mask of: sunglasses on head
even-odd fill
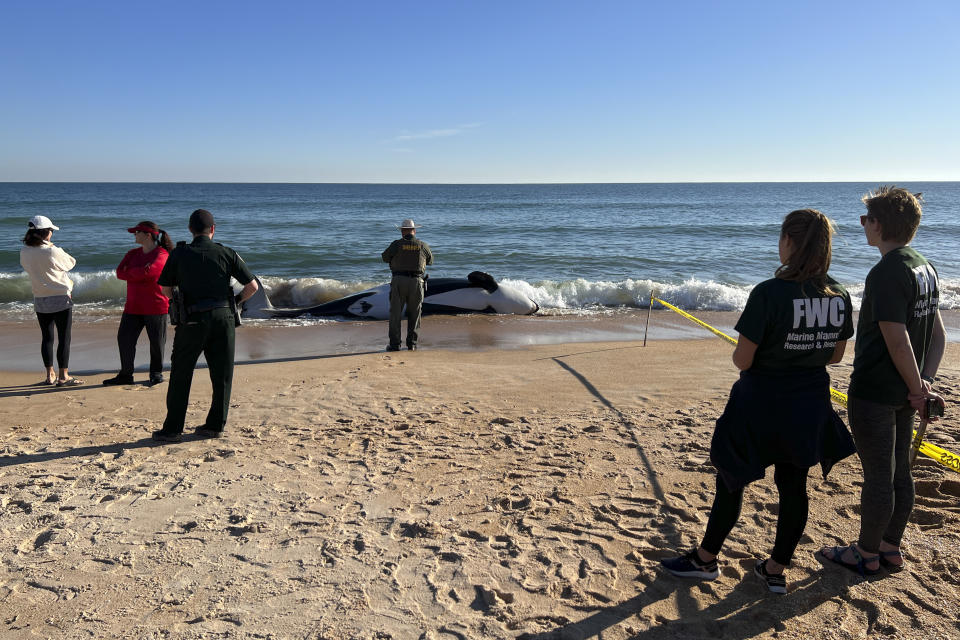
[[[865,226],[867,220],[872,220],[877,219],[873,216],[872,216],[864,214],[860,216],[860,222],[861,226]]]

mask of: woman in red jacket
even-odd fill
[[[150,344],[150,371],[148,384],[153,385],[162,382],[163,357],[167,328],[169,301],[162,293],[157,281],[173,246],[168,234],[151,221],[143,221],[128,230],[140,248],[130,250],[124,257],[116,271],[117,277],[127,282],[127,297],[118,332],[118,342],[121,364],[119,375],[103,381],[104,385],[132,384],[136,346],[140,333],[146,328]]]

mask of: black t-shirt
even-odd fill
[[[255,278],[244,262],[234,250],[212,241],[209,237],[201,235],[195,237],[191,244],[179,243],[170,254],[157,282],[162,286],[179,287],[187,304],[193,304],[201,300],[210,299],[225,300],[233,295],[230,283],[231,276],[244,286]]]
[[[866,279],[857,330],[854,364],[849,391],[849,395],[882,404],[900,406],[907,404],[908,388],[893,363],[879,327],[881,321],[899,323],[906,326],[918,367],[922,370],[930,343],[939,303],[939,284],[937,271],[924,257],[911,247],[906,246],[888,252],[871,270]]]
[[[774,278],[758,284],[751,292],[743,312],[735,328],[740,334],[758,345],[750,371],[764,373],[788,372],[825,366],[829,362],[837,342],[853,336],[852,309],[849,293],[829,276],[827,282],[836,295],[820,292],[812,281],[798,282]]]

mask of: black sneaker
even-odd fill
[[[195,429],[194,433],[197,437],[204,438],[219,438],[223,437],[223,430],[217,430],[204,427],[199,427]]]
[[[413,344],[414,345],[408,345],[407,348],[408,350],[413,351],[417,350],[417,345]]]
[[[153,386],[164,382],[164,376],[160,373],[151,373],[147,384],[150,386]]]
[[[386,347],[386,351],[391,352],[399,351],[401,346],[397,345],[389,345]]]
[[[180,442],[182,439],[182,434],[175,432],[167,432],[161,429],[153,432],[152,435],[152,440],[160,442]]]
[[[132,374],[128,375],[119,374],[112,378],[105,379],[102,384],[106,386],[128,385],[134,383],[134,379]]]
[[[786,582],[784,574],[768,574],[766,567],[766,560],[758,560],[754,568],[755,575],[765,581],[770,592],[782,595],[787,593]]]
[[[717,559],[707,562],[701,561],[695,549],[684,556],[661,560],[661,565],[672,575],[680,577],[710,580],[716,579],[719,575]]]

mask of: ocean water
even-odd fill
[[[317,304],[388,281],[389,273],[379,254],[399,234],[396,227],[403,218],[413,218],[423,227],[418,234],[432,246],[437,261],[430,275],[457,278],[478,269],[524,290],[547,313],[602,313],[612,309],[644,307],[653,288],[665,299],[687,310],[741,310],[750,288],[776,270],[778,227],[789,210],[808,207],[820,209],[837,223],[832,276],[849,287],[857,307],[865,275],[880,255],[864,242],[858,216],[865,210],[859,198],[878,183],[757,183],[486,185],[79,183],[0,183],[0,319],[33,318],[29,282],[19,265],[19,250],[27,219],[36,214],[48,215],[60,228],[53,241],[79,260],[73,274],[79,321],[111,318],[121,310],[126,287],[112,273],[124,253],[135,246],[126,228],[141,220],[154,220],[176,240],[190,239],[185,225],[192,209],[209,208],[217,220],[216,240],[238,249],[252,270],[262,278],[274,303],[281,307]],[[942,308],[960,309],[960,182],[912,182],[899,185],[924,194],[924,219],[913,245],[936,265],[943,281]]]

